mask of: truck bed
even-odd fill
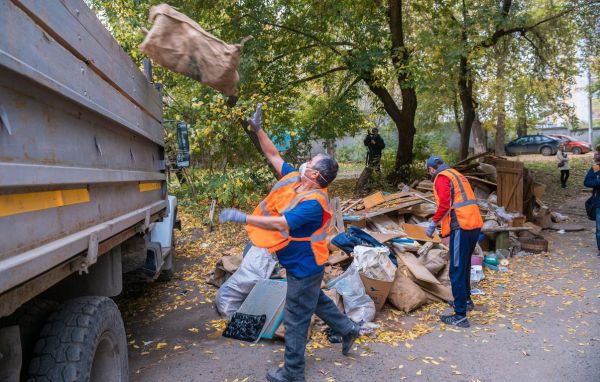
[[[100,255],[124,237],[135,233],[135,227],[147,226],[166,212],[166,186],[161,97],[82,0],[7,0],[0,2],[0,231],[0,297],[37,278],[47,283],[56,283],[62,276],[44,277],[45,272],[63,267],[65,274],[74,270],[63,266],[77,255]]]

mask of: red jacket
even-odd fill
[[[451,182],[449,178],[445,176],[438,176],[435,181],[434,186],[438,195],[440,199],[440,202],[436,212],[432,219],[437,225],[439,223],[449,210],[451,203]]]

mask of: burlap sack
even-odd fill
[[[149,20],[153,25],[140,46],[141,51],[162,66],[169,69],[192,78],[229,96],[236,94],[236,86],[239,81],[238,67],[243,43],[232,45],[225,43],[207,32],[194,21],[166,4],[161,4],[150,8]]]
[[[449,270],[450,266],[448,261],[438,275],[437,280],[444,286],[451,288],[451,282],[449,276]]]
[[[434,275],[437,275],[444,267],[448,262],[449,255],[448,252],[440,249],[432,249],[418,259],[422,262],[421,263]]]
[[[398,309],[408,313],[428,302],[428,295],[411,279],[412,275],[406,266],[399,260],[398,267],[388,298],[388,302]]]
[[[224,256],[218,260],[215,266],[215,270],[209,275],[208,283],[218,288],[238,269],[243,259],[242,255],[237,255],[235,256]]]

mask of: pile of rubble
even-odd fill
[[[394,193],[375,192],[367,197],[342,201],[336,198],[332,199],[334,227],[328,237],[328,243],[331,254],[327,263],[322,287],[346,314],[356,321],[371,322],[386,303],[407,313],[433,301],[452,301],[449,273],[449,255],[447,243],[436,234],[430,239],[424,232],[436,210],[431,181],[424,180],[410,185],[401,185],[399,191]],[[531,174],[521,163],[487,154],[469,158],[452,166],[465,175],[473,186],[484,223],[478,244],[472,258],[471,281],[477,283],[484,277],[483,267],[500,272],[508,270],[511,257],[547,251],[549,243],[539,234],[544,228],[561,229],[561,222],[568,218],[552,211],[541,201],[544,186],[536,183]],[[264,250],[252,247],[246,256],[226,256],[220,261],[210,282],[220,288],[216,300],[217,311],[229,318],[238,311],[259,280],[267,278],[285,280],[285,270],[281,269],[276,260]],[[281,320],[286,291],[279,289],[279,295],[273,296],[264,291],[264,298],[272,305],[267,309],[272,315],[266,317],[270,333],[262,333],[255,340],[277,335],[276,327]]]

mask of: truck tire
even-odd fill
[[[34,355],[29,364],[27,380],[31,382],[51,381],[55,382],[96,382],[103,381],[126,382],[128,378],[128,365],[126,335],[120,312],[117,306],[109,297],[87,296],[69,300],[60,306],[48,319],[42,330],[34,349]]]
[[[21,379],[24,380],[27,375],[27,371],[26,362],[31,358],[35,344],[44,325],[47,316],[59,306],[58,302],[39,298],[35,298],[22,306],[9,318],[0,319],[0,327],[14,325],[18,325],[20,334],[22,358],[24,362],[21,368]]]

